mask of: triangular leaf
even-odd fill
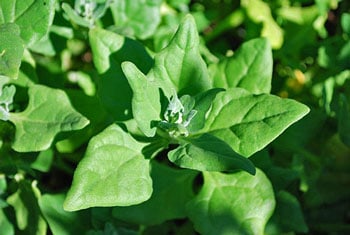
[[[200,132],[202,133],[209,132],[224,140],[237,152],[244,156],[249,156],[263,148],[281,134],[285,129],[308,113],[310,108],[296,101],[288,99],[283,99],[273,95],[264,94],[258,95],[254,95],[240,88],[231,88],[224,92],[218,93],[213,101],[212,107],[207,115],[205,127]]]
[[[151,225],[159,224],[171,219],[182,218],[186,216],[185,206],[188,201],[193,198],[192,186],[194,178],[197,174],[195,171],[185,170],[177,170],[153,161],[152,164],[152,170],[151,174],[153,181],[153,186],[154,190],[150,199],[142,204],[126,207],[115,207],[113,210],[114,217],[126,221],[138,224]]]
[[[144,159],[142,152],[143,144],[139,143],[126,133],[118,126],[113,124],[96,136],[92,138],[89,144],[85,155],[75,171],[72,185],[67,195],[64,205],[64,209],[70,211],[74,211],[92,207],[127,206],[138,204],[149,199],[152,193],[152,180],[149,174],[149,160]]]
[[[211,86],[209,81],[207,69],[206,65],[199,52],[199,38],[195,22],[192,16],[188,15],[180,25],[175,35],[168,46],[155,56],[155,64],[149,75],[155,79],[162,79],[171,81],[179,93],[193,95],[206,90]]]
[[[56,134],[63,131],[69,131],[81,129],[86,126],[89,122],[86,118],[77,112],[71,105],[67,96],[63,91],[40,85],[34,85],[29,88],[28,94],[29,96],[29,103],[25,111],[18,113],[10,113],[9,120],[15,124],[16,130],[15,140],[12,146],[15,150],[19,152],[40,151],[48,149],[52,143]]]
[[[258,38],[242,44],[242,46],[235,52],[233,56],[225,59],[221,61],[217,64],[213,64],[210,68],[213,75],[213,86],[221,88],[231,88],[238,87],[243,88],[255,94],[270,93],[271,89],[271,83],[273,64],[272,51],[268,40],[264,38]]]

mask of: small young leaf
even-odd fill
[[[156,132],[156,128],[151,126],[151,121],[155,121],[160,120],[161,109],[160,96],[159,92],[160,86],[153,80],[148,79],[133,63],[129,62],[123,62],[122,67],[123,71],[125,74],[134,93],[132,101],[133,115],[139,127],[143,132],[146,136],[150,137],[154,136]]]
[[[18,113],[10,113],[9,120],[15,124],[16,130],[15,140],[12,146],[14,150],[19,152],[40,151],[48,149],[53,141],[56,134],[63,131],[70,131],[84,128],[90,121],[73,109],[67,96],[63,91],[39,85],[34,85],[29,88],[29,103],[25,111]]]
[[[4,212],[0,207],[0,231],[1,231],[3,235],[13,235],[15,234],[14,229],[14,225],[9,221]]]
[[[271,89],[271,83],[273,64],[272,51],[269,42],[266,38],[257,38],[259,39],[254,39],[242,44],[242,46],[235,52],[233,56],[225,59],[210,67],[212,69],[213,77],[213,83],[214,87],[228,88],[241,87],[255,94],[270,93]]]
[[[37,0],[15,1],[11,1],[7,0],[5,1],[0,1],[0,12],[2,13],[0,19],[0,24],[9,23],[15,23],[19,26],[21,38],[22,38],[28,47],[38,41],[47,34],[49,28],[53,21],[55,10],[55,0]]]
[[[195,139],[187,139],[177,148],[173,150],[168,153],[168,157],[170,161],[181,167],[203,171],[230,171],[240,169],[242,169],[254,175],[255,173],[255,168],[249,159],[241,156],[233,151],[230,146],[223,141],[219,139],[214,136],[207,134],[205,134],[200,137]]]
[[[265,226],[273,212],[275,205],[274,193],[271,185],[268,179],[261,170],[258,169],[255,176],[250,175],[245,172],[239,172],[231,174],[224,174],[215,172],[204,172],[204,186],[196,197],[187,206],[189,217],[194,224],[195,229],[203,235],[210,234],[240,234],[263,235]]]
[[[200,131],[201,133],[210,132],[228,143],[235,151],[244,156],[248,156],[260,150],[282,133],[285,129],[308,113],[310,108],[296,101],[288,99],[283,99],[273,95],[264,94],[258,95],[254,95],[241,88],[231,88],[224,92],[218,93],[213,101],[212,107],[207,116],[205,127]]]
[[[142,152],[144,145],[135,140],[118,126],[113,124],[96,136],[90,140],[85,156],[78,166],[74,174],[73,182],[64,203],[64,209],[68,211],[75,211],[91,207],[128,206],[138,204],[149,199],[152,193],[152,180],[149,174],[149,160],[144,159]]]
[[[1,86],[0,89],[0,120],[6,121],[8,120],[10,115],[9,110],[10,112],[10,107],[9,107],[13,102],[13,100],[16,90],[15,86],[11,85],[12,86],[8,86],[1,89]]]
[[[133,223],[147,225],[152,225],[159,224],[171,219],[182,218],[186,216],[185,206],[187,202],[193,198],[192,186],[194,178],[197,174],[195,171],[185,170],[177,170],[164,165],[152,161],[152,170],[151,174],[153,181],[153,194],[149,200],[141,204],[128,207],[115,207],[113,210],[113,216],[116,218]]]
[[[15,80],[18,76],[19,69],[24,51],[24,44],[20,36],[20,29],[16,24],[12,23],[1,24],[0,27],[0,76],[7,76]]]

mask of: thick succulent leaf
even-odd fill
[[[275,205],[274,193],[270,182],[262,171],[258,170],[255,176],[250,175],[245,172],[239,172],[231,174],[227,174],[210,172],[204,172],[204,185],[199,193],[188,205],[188,214],[193,223],[195,228],[199,233],[204,235],[223,234],[232,234],[263,235],[265,226],[273,212]]]
[[[175,35],[172,39],[168,46],[155,56],[155,65],[151,71],[150,77],[154,77],[154,79],[164,79],[172,82],[174,86],[180,94],[186,94],[193,95],[206,90],[211,87],[209,79],[206,65],[199,52],[199,38],[195,22],[192,16],[188,15],[180,25]]]
[[[90,226],[85,222],[90,219],[88,215],[90,215],[86,211],[80,212],[70,212],[64,211],[63,206],[62,206],[65,198],[65,194],[57,194],[53,195],[47,194],[41,197],[39,201],[39,205],[42,213],[48,224],[53,234],[62,235],[78,234],[88,230]]]
[[[212,106],[208,114],[205,126],[200,132],[210,132],[228,143],[235,151],[244,156],[248,156],[260,150],[272,141],[284,131],[288,127],[308,113],[310,108],[296,101],[288,99],[283,99],[273,95],[264,94],[258,95],[254,95],[243,89],[237,88],[233,88],[226,91],[218,93],[213,101]]]
[[[161,110],[160,93],[160,87],[156,81],[147,78],[133,63],[129,62],[124,62],[122,65],[123,70],[133,91],[132,106],[133,115],[139,127],[146,136],[150,137],[155,135],[156,129],[155,127],[151,126],[151,121],[156,121],[160,119]]]
[[[254,94],[266,93],[270,93],[271,89],[271,83],[273,64],[272,51],[269,42],[266,38],[257,38],[259,39],[254,39],[242,44],[242,46],[235,52],[233,56],[225,59],[216,64],[214,64],[210,67],[213,79],[213,83],[214,87],[225,88],[230,88],[239,87],[244,88]]]
[[[92,138],[89,144],[85,155],[75,171],[73,181],[64,203],[64,209],[70,211],[74,211],[92,207],[127,206],[138,204],[149,199],[152,193],[152,180],[149,173],[149,160],[145,160],[141,152],[144,145],[135,140],[118,126],[113,124],[96,136]]]
[[[120,33],[126,35],[131,36],[135,36],[139,38],[144,39],[151,36],[155,31],[157,27],[160,22],[160,6],[162,2],[161,0],[135,0],[131,1],[127,0],[118,0],[111,4],[110,8],[112,12],[116,28]]]
[[[54,9],[56,1],[54,0],[28,0],[24,1],[18,0],[2,0],[0,3],[0,24],[9,23],[15,23],[19,26],[20,30],[20,34],[26,45],[29,47],[33,44],[41,39],[48,32],[49,28],[53,21],[55,11]]]
[[[132,91],[126,79],[121,67],[122,62],[127,61],[133,62],[143,73],[147,73],[153,64],[153,60],[148,54],[142,44],[109,31],[96,27],[89,31],[89,38],[92,51],[94,64],[100,74],[100,78],[98,81],[98,94],[103,104],[112,115],[118,120],[125,120],[131,118],[131,107]]]
[[[17,225],[20,230],[21,230],[22,234],[35,235],[45,235],[46,233],[47,226],[45,221],[41,214],[40,209],[38,204],[38,200],[41,196],[39,191],[34,182],[31,183],[25,180],[21,180],[19,183],[19,187],[17,191],[13,194],[7,198],[7,202],[14,208],[16,217]]]
[[[203,171],[230,171],[240,169],[242,169],[252,174],[255,174],[255,169],[254,165],[250,161],[250,160],[240,155],[233,151],[229,145],[220,139],[214,136],[207,134],[205,134],[195,139],[189,139],[183,140],[183,143],[177,148],[173,150],[168,153],[168,157],[170,161],[181,167]]]
[[[150,199],[142,204],[128,207],[115,207],[113,210],[113,215],[115,218],[130,222],[137,224],[150,225],[160,224],[168,220],[186,217],[185,204],[193,198],[192,186],[194,178],[198,174],[194,171],[186,170],[177,170],[153,161],[152,164],[152,170],[151,174],[153,181],[153,193]]]
[[[14,150],[19,152],[40,151],[48,149],[52,143],[56,134],[60,132],[76,130],[81,129],[86,126],[89,122],[86,118],[77,112],[71,105],[67,96],[63,91],[40,85],[34,85],[29,88],[28,94],[29,98],[29,103],[25,111],[18,113],[10,113],[9,120],[15,124],[16,128],[15,140],[12,146]]]
[[[12,23],[0,24],[0,75],[7,76],[11,78],[16,79],[18,76],[19,69],[24,51],[24,45],[22,40],[20,36],[20,29],[16,24]]]

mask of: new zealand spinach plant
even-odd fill
[[[288,191],[285,183],[302,178],[302,171],[279,166],[271,160],[272,150],[278,153],[284,148],[283,136],[275,141],[285,130],[308,114],[310,109],[299,101],[284,97],[283,93],[273,92],[274,61],[283,66],[284,57],[275,50],[284,51],[282,27],[275,22],[271,13],[272,5],[259,0],[242,0],[240,4],[230,2],[231,13],[223,12],[228,16],[215,26],[209,23],[221,10],[225,0],[215,7],[214,1],[134,0],[87,0],[65,1],[48,0],[0,1],[0,234],[129,234],[278,234],[282,232],[308,232],[307,226],[297,197]],[[246,25],[247,37],[233,50],[220,38],[228,29]],[[290,224],[280,220],[287,210],[291,212]],[[265,12],[264,18],[254,14],[256,5]],[[341,94],[339,106],[347,107],[347,97]],[[347,113],[340,107],[340,116],[344,127]],[[347,132],[342,132],[341,138],[347,140]],[[331,103],[325,104],[330,114]],[[277,66],[277,73],[283,69]]]

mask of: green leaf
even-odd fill
[[[39,85],[34,85],[29,88],[28,94],[29,96],[29,103],[25,111],[18,113],[10,113],[9,120],[15,124],[16,130],[15,140],[12,146],[14,150],[19,152],[40,151],[48,149],[52,143],[56,134],[63,131],[69,131],[81,129],[86,126],[89,122],[86,118],[74,110],[67,96],[63,91]]]
[[[205,91],[211,87],[208,75],[207,67],[200,54],[199,49],[199,38],[195,22],[192,16],[187,15],[179,27],[175,35],[167,47],[165,48],[155,56],[155,64],[150,73],[149,76],[155,79],[161,79],[171,81],[180,95],[184,94],[195,95],[200,92]],[[168,96],[168,91],[164,93]]]
[[[145,160],[141,152],[144,145],[138,142],[116,125],[111,125],[102,132],[90,140],[85,156],[78,166],[74,174],[73,182],[66,199],[64,203],[64,209],[68,211],[75,211],[91,207],[124,206],[128,206],[138,204],[149,199],[152,193],[152,180],[149,174],[149,161]]]
[[[147,225],[151,225],[160,224],[168,220],[186,217],[185,205],[189,200],[193,198],[192,186],[194,178],[197,173],[189,170],[177,170],[164,165],[152,161],[152,170],[151,174],[153,181],[153,193],[150,199],[142,204],[126,207],[115,207],[113,210],[113,216],[118,219],[138,224]]]
[[[308,233],[308,228],[306,223],[304,219],[303,212],[299,203],[296,197],[286,191],[279,191],[276,196],[276,200],[277,202],[275,211],[271,219],[271,222],[276,223],[280,227],[281,233],[293,232],[304,233]]]
[[[20,31],[19,27],[15,24],[11,23],[8,23],[0,25],[0,76],[3,75],[15,79],[18,77],[19,69],[24,51],[24,45],[22,40],[20,36]]]
[[[19,26],[20,30],[20,34],[26,45],[29,47],[33,44],[38,41],[47,34],[49,28],[53,21],[55,10],[54,11],[56,0],[28,0],[24,1],[16,0],[4,0],[0,2],[0,24],[9,23],[15,23]]]
[[[160,119],[161,108],[160,97],[159,91],[160,87],[155,80],[148,79],[142,72],[138,70],[134,64],[130,62],[124,62],[122,65],[123,72],[124,72],[133,91],[132,107],[133,115],[139,127],[144,134],[149,137],[154,136],[156,132],[156,128],[151,126],[151,121]]]
[[[212,102],[215,97],[219,92],[224,91],[224,89],[216,88],[214,88],[199,94],[195,96],[195,105],[193,109],[197,111],[196,115],[193,117],[187,128],[190,133],[192,132],[196,132],[203,128],[205,124],[206,115],[212,104]]]
[[[341,25],[343,30],[346,34],[350,35],[350,13],[343,13],[341,16]]]
[[[35,181],[31,183],[25,180],[21,180],[19,183],[19,189],[6,200],[15,210],[16,215],[16,219],[18,227],[24,234],[33,235],[46,235],[47,226],[45,221],[41,215],[40,209],[38,205],[38,200],[40,197],[40,193],[36,186]]]
[[[41,197],[39,201],[39,205],[44,217],[47,221],[50,228],[53,234],[61,235],[65,235],[76,234],[85,232],[89,229],[89,225],[87,222],[90,218],[86,212],[68,212],[63,209],[63,204],[65,196],[64,194],[58,194],[54,195],[46,194]]]
[[[281,48],[283,44],[283,31],[280,27],[275,21],[271,13],[271,9],[267,3],[261,0],[242,0],[241,4],[245,9],[249,18],[255,23],[262,24],[261,36],[268,38],[271,44],[272,48],[277,49]]]
[[[168,157],[170,161],[181,167],[203,171],[230,171],[240,169],[242,169],[254,175],[255,173],[255,168],[249,159],[245,158],[234,152],[228,144],[214,136],[208,134],[204,134],[198,138],[193,139],[189,138],[184,139],[180,146],[174,150],[173,150],[168,153]]]
[[[231,88],[224,92],[218,93],[213,101],[212,106],[207,116],[205,127],[199,133],[209,132],[222,139],[227,143],[238,153],[244,156],[249,156],[263,148],[281,134],[285,129],[308,113],[310,108],[296,101],[288,99],[283,99],[273,95],[264,94],[258,95],[252,94],[241,88]]]
[[[201,234],[232,234],[263,235],[265,226],[273,212],[275,205],[274,193],[271,185],[268,179],[263,172],[258,169],[255,176],[250,175],[245,172],[239,172],[231,174],[227,174],[210,172],[204,172],[204,183],[203,187],[199,193],[188,205],[188,216],[194,224],[195,229]]]
[[[271,89],[271,83],[273,64],[272,51],[268,40],[264,38],[258,38],[242,44],[242,46],[236,51],[232,57],[227,58],[212,66],[211,67],[213,75],[213,83],[214,87],[227,88],[241,87],[255,94],[266,93],[270,93]]]
[[[152,36],[161,20],[160,15],[160,7],[163,0],[135,0],[131,1],[125,0],[118,0],[111,4],[110,10],[111,9],[115,24],[117,30],[122,34],[129,36],[135,36],[142,39],[145,39]]]
[[[116,118],[119,120],[125,120],[131,118],[131,106],[132,92],[123,72],[121,66],[122,62],[127,61],[133,62],[143,73],[147,73],[153,64],[153,61],[142,45],[136,41],[126,38],[112,32],[97,27],[89,30],[89,38],[93,55],[93,61],[101,77],[98,81],[98,94],[107,110]]]
[[[15,86],[12,85],[4,87],[1,91],[0,89],[0,120],[8,121],[10,115],[9,110],[10,112],[10,106],[13,102],[13,100],[16,90]]]
[[[6,215],[2,209],[0,209],[0,230],[2,235],[13,235],[15,234],[14,230],[14,226],[11,223],[6,216]]]

